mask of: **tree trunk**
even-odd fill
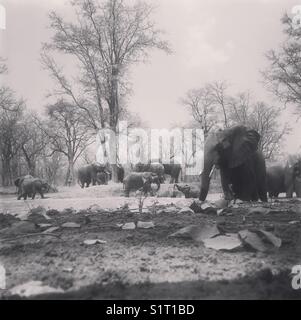
[[[68,163],[68,167],[66,176],[65,183],[66,186],[70,186],[75,184],[74,173],[74,163],[73,159],[69,159]]]
[[[2,162],[2,180],[3,186],[7,186],[11,185],[11,174],[10,159],[3,159]]]

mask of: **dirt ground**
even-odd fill
[[[222,215],[201,213],[180,212],[181,208],[190,206],[194,200],[182,198],[146,198],[144,205],[144,214],[137,213],[138,199],[134,197],[127,198],[123,197],[121,184],[111,184],[107,186],[97,186],[82,190],[78,186],[70,188],[59,188],[59,193],[47,194],[47,199],[23,200],[17,201],[13,188],[0,190],[0,263],[6,268],[6,290],[0,290],[0,297],[4,299],[21,298],[10,289],[31,281],[40,281],[45,285],[63,291],[34,296],[30,298],[89,299],[301,299],[301,290],[293,290],[291,273],[293,265],[301,265],[301,202],[297,199],[282,199],[264,204],[260,203],[252,204],[241,203],[229,208]],[[235,233],[246,229],[250,230],[258,228],[271,232],[282,240],[281,247],[261,252],[244,246],[230,252],[207,248],[203,242],[183,237],[170,237],[171,234],[184,227],[203,224],[216,225],[222,233]],[[134,222],[137,226],[138,221],[153,222],[154,227],[147,229],[137,227],[132,230],[121,229],[122,224]],[[220,198],[221,194],[210,194],[208,199],[214,201]],[[250,208],[266,208],[268,212],[251,212]],[[77,228],[65,227],[61,225],[72,222],[78,224]],[[102,240],[94,244],[85,244],[83,241],[93,239]],[[58,227],[53,232],[48,232],[50,227]]]

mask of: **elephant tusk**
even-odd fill
[[[209,179],[211,179],[212,176],[216,167],[214,164],[209,175]]]

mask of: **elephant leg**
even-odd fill
[[[230,173],[227,171],[223,169],[220,170],[221,179],[221,183],[225,199],[228,200],[232,200],[233,198],[233,194],[229,186],[230,178]]]
[[[295,183],[295,189],[296,195],[299,199],[301,196],[301,178],[297,177],[296,176]]]
[[[288,198],[292,198],[293,196],[293,188],[291,185],[286,191],[286,197]]]

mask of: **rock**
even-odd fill
[[[187,207],[182,208],[178,213],[181,214],[194,214],[194,212],[191,208]]]
[[[240,238],[244,244],[258,251],[263,252],[267,251],[267,249],[260,237],[255,233],[248,230],[243,230],[238,233]]]
[[[170,235],[169,237],[179,237],[183,238],[192,239],[195,241],[199,242],[204,240],[215,236],[220,234],[220,232],[215,224],[213,225],[205,223],[201,224],[203,225],[192,225],[185,227]]]
[[[237,234],[224,234],[226,235],[221,235],[213,238],[207,239],[203,241],[206,248],[208,248],[218,250],[233,251],[238,249],[242,247],[242,243],[238,237]]]
[[[155,226],[153,222],[153,221],[146,222],[138,221],[137,226],[137,228],[143,228],[145,229],[154,228]]]
[[[21,297],[28,297],[36,295],[44,294],[49,293],[61,293],[65,292],[62,289],[58,288],[53,288],[49,286],[45,285],[40,281],[29,281],[27,283],[13,287],[9,292],[13,295],[17,295]]]
[[[62,227],[65,228],[80,228],[81,226],[82,225],[72,222],[69,222],[62,224]]]
[[[134,222],[129,222],[131,223],[125,223],[122,227],[123,230],[132,230],[136,228],[136,226]]]
[[[88,240],[84,240],[83,242],[85,245],[89,245],[102,244],[106,244],[106,241],[97,239],[86,239]]]

